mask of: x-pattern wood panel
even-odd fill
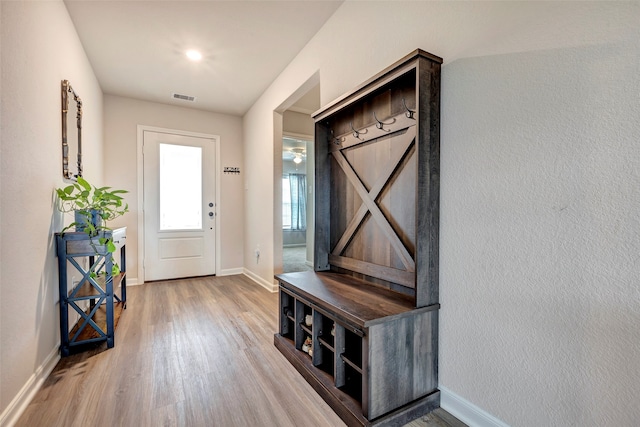
[[[78,338],[88,325],[94,329],[101,337],[106,337],[106,332],[93,320],[97,312],[106,299],[106,296],[97,297],[97,301],[88,314],[81,308],[77,305],[75,301],[70,301],[68,304],[80,315],[82,319],[82,323],[79,323],[79,327],[75,333],[70,339],[70,343],[74,343],[77,342]]]
[[[97,283],[91,273],[99,273],[105,266],[104,255],[98,255],[95,261],[92,266],[86,270],[80,266],[76,259],[72,258],[69,258],[69,262],[83,275],[79,283],[88,283],[100,294],[104,294],[105,290]],[[77,286],[69,296],[70,297],[76,297],[78,293],[82,288]]]
[[[401,144],[402,149],[396,151],[396,155],[389,160],[371,189],[367,190],[356,172],[344,155],[342,150],[332,151],[333,156],[360,197],[363,203],[353,217],[332,252],[333,255],[341,255],[353,238],[369,211],[371,216],[379,227],[397,253],[406,270],[411,272],[415,271],[415,261],[402,242],[398,235],[382,212],[375,200],[386,186],[410,150],[415,140],[416,126],[409,126],[403,135],[387,135],[396,139],[394,143]]]
[[[91,287],[95,290],[95,303],[88,313],[74,301],[69,301],[67,305],[75,310],[82,320],[78,325],[79,326],[75,333],[69,340],[70,343],[75,343],[88,325],[92,328],[102,337],[106,337],[106,333],[94,320],[96,313],[100,307],[106,300],[106,286],[104,290],[92,276],[92,273],[100,273],[101,269],[106,268],[106,257],[103,255],[98,255],[92,265],[86,270],[81,266],[75,258],[69,258],[68,261],[82,274],[82,278],[79,283],[89,283]],[[71,298],[76,298],[83,287],[77,286],[69,296]]]

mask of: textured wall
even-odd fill
[[[441,167],[440,384],[490,414],[513,426],[633,426],[640,420],[640,406],[632,402],[640,393],[640,262],[640,163],[639,95],[640,91],[640,2],[345,2],[244,117],[246,159],[273,157],[272,112],[316,71],[320,76],[322,105],[331,101],[418,47],[443,57]],[[248,192],[246,206],[260,206],[261,212],[247,209],[247,241],[265,238],[272,219],[262,217],[261,211],[269,211],[271,169],[266,164],[251,177],[253,182],[265,182],[264,193]],[[272,271],[267,267],[254,271],[267,280]]]
[[[0,290],[0,415],[21,390],[38,379],[37,374],[44,364],[56,359],[59,337],[57,295],[58,281],[53,233],[61,230],[63,221],[71,222],[70,218],[63,219],[53,206],[53,189],[63,185],[61,159],[61,80],[68,79],[83,101],[83,159],[85,175],[90,181],[100,185],[103,177],[102,160],[103,131],[102,126],[102,93],[63,3],[59,1],[37,2],[9,2],[1,1],[1,115],[2,119],[1,140],[2,160],[0,194],[1,273]]]
[[[443,73],[441,272],[442,317],[441,340],[441,383],[513,425],[544,426],[588,425],[633,426],[640,420],[640,410],[636,400],[640,386],[640,151],[639,101],[640,59],[638,44],[601,45],[463,59],[448,64]]]

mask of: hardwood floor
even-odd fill
[[[277,322],[277,294],[271,294],[243,276],[226,276],[157,282],[129,288],[127,305],[116,331],[115,347],[107,350],[105,345],[61,360],[19,420],[17,426],[274,426],[344,426],[342,422],[273,345]],[[465,426],[441,409],[407,425],[411,427],[458,427]]]

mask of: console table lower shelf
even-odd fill
[[[100,305],[91,319],[98,327],[102,331],[106,331],[108,323],[107,318],[107,311],[105,305]],[[102,338],[99,332],[95,329],[87,325],[81,330],[76,339],[79,342],[88,342],[92,340],[98,340]],[[113,325],[113,329],[116,329],[125,306],[125,302],[114,302],[113,316],[114,320]],[[69,332],[69,340],[71,341],[78,331],[82,323],[82,319],[80,319]],[[89,315],[91,308],[85,309],[85,314]]]

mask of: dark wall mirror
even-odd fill
[[[82,101],[70,84],[68,80],[62,80],[61,85],[62,113],[62,156],[63,178],[67,179],[74,180],[82,176],[82,146],[81,142],[82,126]]]

